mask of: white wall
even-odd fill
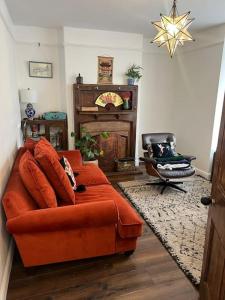
[[[107,31],[93,30],[70,28],[66,27],[64,30],[65,63],[66,90],[67,94],[67,108],[69,124],[69,132],[74,131],[73,111],[72,85],[75,81],[76,76],[80,73],[84,78],[84,83],[97,83],[97,62],[98,56],[110,56],[114,57],[114,65],[113,84],[126,84],[126,79],[124,74],[129,66],[131,64],[135,63],[142,66],[142,41],[143,43],[142,35]],[[73,148],[73,139],[69,139],[70,148]],[[141,99],[139,96],[139,108],[141,105]]]
[[[211,171],[211,164],[212,160],[211,149],[212,139],[214,124],[214,120],[221,69],[222,58],[223,54],[223,42],[213,45],[208,45],[205,47],[198,47],[181,52],[177,56],[177,62],[175,76],[175,95],[173,105],[175,115],[173,119],[174,123],[174,131],[177,136],[177,141],[178,151],[182,153],[197,155],[197,159],[195,163],[196,167],[201,170],[202,174],[208,176]]]
[[[20,142],[19,135],[20,118],[18,97],[16,79],[15,46],[12,34],[11,34],[13,26],[5,6],[1,0],[0,5],[0,37],[1,35],[0,51],[0,125],[0,199],[2,195],[14,160],[14,156],[18,145]],[[9,272],[10,272],[10,265],[12,257],[9,245],[10,245],[10,239],[5,229],[5,219],[2,207],[0,205],[0,299],[4,300],[6,296]]]
[[[113,84],[127,84],[125,73],[129,65],[134,63],[144,66],[143,77],[139,83],[137,141],[137,157],[141,155],[142,151],[141,142],[141,134],[145,132],[170,131],[171,127],[172,108],[171,103],[174,97],[173,82],[174,78],[173,73],[175,61],[170,58],[165,50],[158,49],[151,45],[147,39],[143,40],[142,35],[126,33],[73,28],[66,27],[61,30],[48,29],[32,27],[16,26],[17,56],[18,71],[17,74],[19,88],[24,88],[29,87],[37,90],[39,97],[38,103],[35,106],[38,114],[50,110],[58,110],[67,111],[68,117],[69,137],[70,132],[74,130],[72,86],[79,72],[84,78],[84,83],[97,83],[97,58],[99,55],[114,56],[114,65]],[[47,61],[53,62],[54,74],[54,79],[45,79],[29,78],[28,73],[28,60]],[[70,148],[73,148],[74,139],[69,139]],[[38,43],[41,44],[39,48]]]
[[[142,83],[141,99],[139,98],[140,103],[139,110],[140,119],[139,126],[139,155],[142,155],[141,133],[162,132],[173,132],[173,127],[174,109],[171,104],[174,98],[174,69],[176,65],[176,61],[171,59],[165,49],[159,49],[155,47],[155,45],[150,44],[149,39],[144,39],[143,46],[143,67],[144,67]]]
[[[84,29],[66,27],[60,30],[31,27],[17,26],[15,33],[17,44],[16,48],[18,69],[17,75],[19,88],[31,87],[37,90],[39,97],[38,102],[35,106],[38,114],[52,110],[59,110],[66,111],[68,115],[69,146],[73,149],[73,141],[70,137],[70,132],[74,130],[72,85],[79,72],[84,78],[84,83],[97,83],[97,57],[101,55],[114,56],[114,84],[126,84],[125,71],[130,64],[135,63],[144,66],[143,77],[139,83],[139,95],[137,137],[137,157],[142,154],[141,139],[141,134],[147,132],[171,131],[177,134],[178,151],[197,155],[196,166],[204,172],[209,173],[212,159],[211,148],[215,111],[221,67],[224,32],[224,25],[196,34],[197,42],[186,44],[183,51],[178,51],[178,55],[171,60],[166,49],[159,49],[149,43],[149,39],[143,39],[142,35],[126,33]],[[29,78],[28,73],[28,60],[46,61],[53,62],[54,79]],[[220,83],[220,94],[223,94],[223,87]]]
[[[38,96],[38,102],[34,105],[37,115],[49,111],[62,111],[63,107],[62,103],[65,100],[61,92],[62,86],[60,64],[60,48],[58,42],[58,31],[55,29],[46,29],[37,27],[15,26],[16,49],[17,63],[17,77],[19,89],[28,88],[36,89]],[[53,63],[53,78],[35,78],[29,77],[28,61],[36,61]],[[22,117],[24,117],[24,103],[23,106],[21,104]]]
[[[222,57],[222,61],[220,71],[220,78],[218,88],[217,99],[215,112],[214,121],[213,135],[212,139],[211,152],[211,157],[213,157],[213,155],[217,148],[219,133],[221,120],[222,114],[223,105],[225,92],[225,42],[224,44]]]
[[[177,138],[177,151],[186,154],[192,154],[198,156],[195,165],[202,175],[209,177],[211,171],[212,157],[213,152],[218,136],[218,125],[221,114],[221,107],[223,100],[225,89],[225,79],[224,74],[225,60],[223,56],[225,29],[225,25],[200,32],[195,34],[196,42],[187,44],[183,48],[179,48],[174,58],[170,59],[166,49],[157,50],[156,46],[153,49],[148,40],[144,40],[143,57],[144,76],[142,82],[142,99],[144,106],[140,108],[140,114],[141,118],[140,127],[140,133],[145,132],[155,132],[170,131],[175,133]],[[215,117],[216,106],[218,113]],[[140,143],[139,152],[141,152],[141,145]],[[214,131],[214,140],[212,143],[213,135]]]

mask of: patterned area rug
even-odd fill
[[[197,286],[200,282],[206,226],[208,213],[208,209],[202,205],[200,201],[201,197],[210,195],[211,186],[210,182],[198,176],[195,176],[181,186],[188,191],[186,194],[170,188],[166,189],[163,195],[159,194],[162,187],[145,185],[148,180],[123,182],[118,183],[119,186],[130,201],[142,216],[180,267],[191,281]]]

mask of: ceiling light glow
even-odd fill
[[[178,45],[183,46],[185,41],[194,41],[194,40],[188,30],[189,27],[194,20],[194,19],[189,18],[191,12],[190,11],[182,15],[179,15],[176,5],[176,0],[174,0],[172,8],[170,12],[169,16],[164,15],[160,14],[162,20],[155,22],[151,22],[159,32],[156,36],[152,41],[152,43],[156,43],[159,47],[166,46],[172,58],[175,53],[176,49]]]

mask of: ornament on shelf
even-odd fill
[[[36,91],[29,88],[27,89],[21,89],[20,92],[20,99],[21,103],[26,103],[27,105],[25,111],[25,113],[28,119],[33,119],[35,115],[35,110],[32,104],[37,102],[37,93]]]
[[[120,92],[121,97],[122,97],[124,102],[123,103],[123,109],[126,110],[130,110],[131,108],[130,102],[131,94],[130,92],[122,92],[121,94]]]
[[[112,92],[107,92],[103,93],[96,99],[95,104],[100,105],[98,106],[104,107],[108,104],[112,104],[116,107],[117,107],[123,104],[123,101],[120,95],[116,93]]]
[[[80,74],[79,72],[79,74],[76,78],[76,83],[79,84],[83,84],[83,78]]]
[[[34,109],[32,104],[30,103],[28,103],[25,110],[25,113],[28,119],[33,119],[35,115],[35,109]]]

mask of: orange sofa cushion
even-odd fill
[[[56,193],[59,198],[64,202],[70,204],[74,204],[75,202],[75,194],[73,190],[68,177],[65,171],[61,165],[58,158],[58,154],[56,152],[57,156],[53,154],[53,151],[49,151],[50,147],[46,146],[46,144],[41,141],[36,145],[34,153],[35,154],[35,158],[39,163],[42,169],[50,182]]]
[[[67,158],[74,172],[75,170],[75,169],[81,166],[82,166],[82,159],[81,154],[79,150],[67,150],[63,151],[58,151],[58,155],[59,155],[61,159],[64,155]]]
[[[76,203],[80,204],[95,201],[104,201],[113,200],[117,208],[118,216],[118,228],[117,226],[118,233],[121,238],[131,238],[141,236],[142,232],[142,227],[143,221],[136,212],[126,200],[110,185],[100,185],[98,186],[88,186],[85,192],[76,194]]]
[[[60,157],[59,156],[57,152],[51,144],[46,138],[42,137],[41,138],[40,140],[39,140],[35,146],[36,151],[43,150],[43,149],[56,159],[58,159],[58,161]]]
[[[55,149],[54,148],[51,144],[45,137],[40,137],[42,138],[38,141],[36,141],[31,138],[27,138],[24,144],[24,149],[25,147],[27,151],[28,150],[33,154],[34,154],[34,150],[36,146],[36,145],[40,143],[42,145],[44,144],[48,150],[52,155],[58,158],[59,158],[59,156]]]
[[[12,171],[19,172],[19,163],[21,158],[23,154],[27,151],[26,148],[22,147],[18,150],[16,157],[16,158],[13,165],[12,170]],[[12,175],[8,178],[10,179],[12,176]]]
[[[18,150],[14,164],[12,170],[11,176],[10,176],[5,188],[5,192],[3,196],[2,201],[5,211],[7,218],[11,218],[24,213],[27,211],[39,208],[37,204],[32,197],[28,192],[24,185],[21,177],[19,173],[19,163],[22,156],[26,151],[27,150],[23,147]]]
[[[82,184],[86,186],[93,185],[110,184],[110,183],[106,176],[99,167],[93,164],[89,164],[85,165],[75,168],[75,172],[79,173],[80,174],[76,177],[76,181],[78,185],[81,185]]]
[[[24,144],[24,149],[25,147],[27,151],[28,149],[33,155],[34,153],[34,149],[37,143],[38,142],[30,138],[27,138]]]
[[[31,153],[27,150],[23,155],[20,160],[19,167],[19,172],[21,177],[24,184],[27,189],[39,206],[41,208],[46,208],[57,207],[57,205],[56,196],[54,191],[48,181],[46,177],[40,169]]]

